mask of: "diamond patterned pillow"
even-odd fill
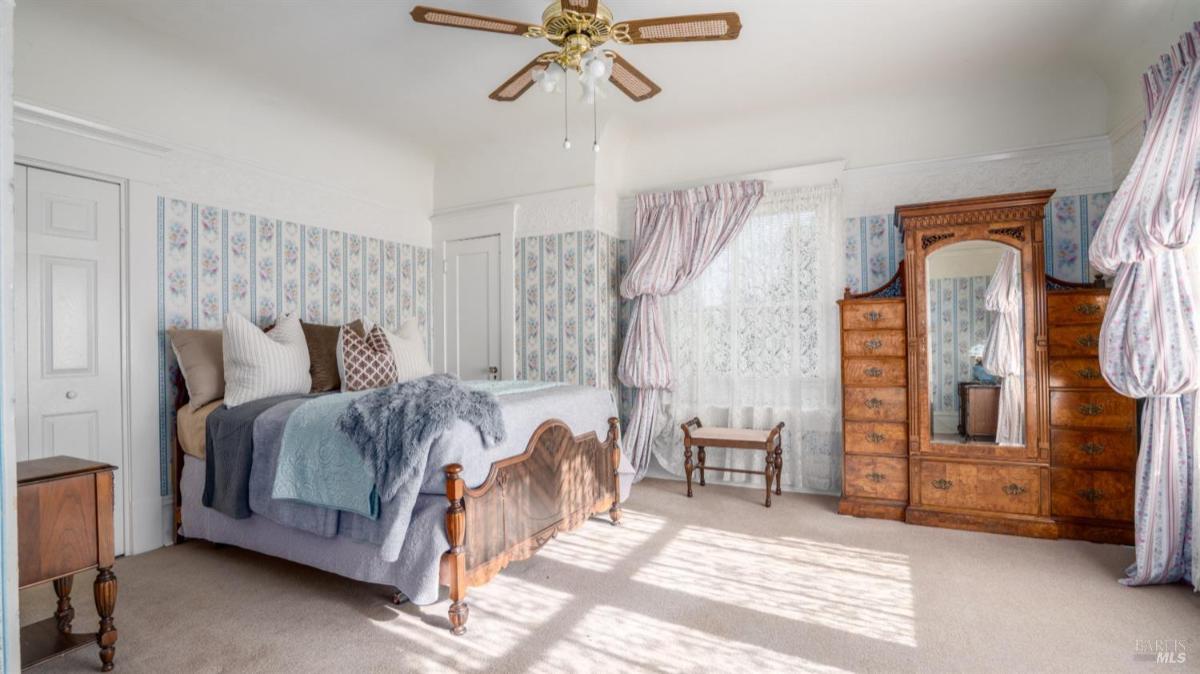
[[[390,344],[385,333],[378,325],[361,337],[353,330],[343,329],[342,340],[343,358],[345,370],[343,381],[343,391],[358,391],[384,387],[397,382],[397,371]]]

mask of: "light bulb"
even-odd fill
[[[597,141],[593,143],[593,149],[594,153],[599,153],[600,151],[600,146],[598,142],[599,141]]]
[[[594,58],[588,62],[587,67],[589,74],[595,79],[601,79],[605,76],[606,64],[602,58]]]
[[[569,139],[565,138],[564,137],[563,145],[563,149],[568,151],[571,147],[571,143]]]

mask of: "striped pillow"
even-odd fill
[[[384,387],[397,382],[396,365],[387,336],[381,327],[375,326],[362,338],[352,330],[342,329],[342,342],[344,369],[342,381],[344,391],[358,391]]]
[[[308,393],[311,387],[310,364],[308,348],[299,319],[289,315],[280,319],[269,333],[264,332],[240,314],[231,313],[227,316],[222,339],[225,383],[225,404],[231,408],[252,401],[272,396],[296,393]]]
[[[396,364],[397,374],[397,381],[406,381],[430,375],[433,370],[427,358],[417,319],[409,317],[400,327],[397,333],[385,332]]]

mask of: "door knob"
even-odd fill
[[[498,367],[494,366],[488,366],[488,373],[489,379],[494,380],[499,380],[499,371]]]
[[[65,397],[72,400],[78,397],[76,396],[78,395],[76,391],[70,390],[72,391],[67,391]]]

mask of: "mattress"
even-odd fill
[[[193,410],[188,404],[179,408],[176,413],[177,438],[184,453],[200,459],[205,459],[206,437],[206,422],[209,415],[224,403],[223,399],[219,399]]]

